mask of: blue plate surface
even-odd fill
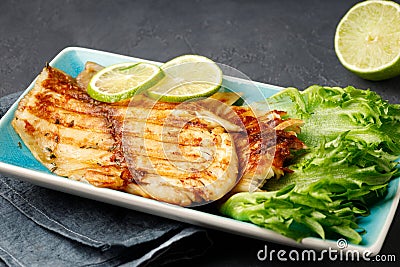
[[[17,106],[18,100],[0,121],[0,172],[43,186],[54,189],[149,213],[156,215],[179,220],[206,227],[213,228],[246,236],[304,248],[325,249],[329,247],[336,248],[336,240],[323,240],[316,238],[306,238],[300,244],[273,232],[248,223],[239,222],[232,219],[187,208],[179,207],[109,189],[96,188],[90,185],[62,178],[51,173],[39,162],[33,156],[13,129],[11,123]],[[362,251],[367,250],[373,254],[377,254],[381,248],[396,211],[400,195],[399,177],[390,182],[387,196],[371,208],[371,215],[360,220],[360,224],[367,232],[363,237],[362,243],[356,246],[351,245],[347,248]],[[69,47],[60,52],[51,62],[51,66],[58,68],[75,77],[84,67],[85,61],[93,61],[106,66],[116,63],[130,61],[134,62],[143,61],[155,64],[159,63],[111,53],[83,48]],[[226,77],[223,85],[234,91],[249,92],[256,88],[266,97],[274,94],[282,88],[276,86],[254,82],[246,80]],[[34,82],[25,91],[25,93],[32,89]]]

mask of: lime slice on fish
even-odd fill
[[[147,89],[156,84],[164,75],[163,71],[158,66],[144,62],[136,63],[129,62],[127,63],[123,63],[112,65],[103,69],[93,76],[88,86],[87,93],[93,98],[99,101],[111,103],[120,101],[131,97],[137,93]]]
[[[352,7],[342,19],[337,27],[335,37],[335,51],[340,61],[344,67],[361,77],[370,80],[381,80],[400,75],[400,5],[391,1],[378,1],[374,0],[361,2]]]
[[[165,77],[158,83],[147,91],[147,94],[152,98],[160,101],[173,102],[183,102],[194,98],[207,97],[218,91],[221,86],[223,74],[218,65],[212,60],[202,56],[196,55],[184,55],[171,60],[162,65],[161,68],[165,74]]]

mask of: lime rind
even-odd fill
[[[164,76],[162,69],[155,65],[143,62],[135,63],[128,62],[130,63],[121,63],[112,65],[103,69],[93,76],[88,86],[87,93],[94,99],[103,102],[113,103],[130,98],[137,94],[146,90],[158,83]]]
[[[155,91],[149,90],[147,91],[147,95],[153,99],[164,102],[176,102],[174,103],[189,101],[187,100],[192,100],[198,98],[205,98],[210,96],[218,92],[221,87],[221,85],[219,85],[214,87],[212,88],[214,89],[205,91],[205,92],[193,94],[168,94],[162,93]],[[182,85],[181,85],[176,88],[174,88],[171,90],[178,89],[180,86],[182,89]]]
[[[162,65],[161,64],[161,69],[165,70],[172,67],[182,64],[198,62],[204,62],[208,63],[215,64],[215,62],[208,58],[204,56],[197,55],[191,54],[187,54],[185,55],[179,56],[171,60],[170,60]]]
[[[400,33],[388,33],[388,31],[393,28],[393,23],[400,25],[396,20],[400,21],[400,5],[391,1],[381,1],[373,0],[359,3],[352,7],[341,20],[337,27],[334,40],[335,50],[339,60],[346,69],[365,79],[375,81],[387,79],[400,75]],[[374,42],[373,36],[381,34],[391,42],[391,46],[387,45],[387,40],[382,48],[376,43],[374,49],[368,50],[367,44],[361,42],[356,39],[364,35],[357,36],[357,32],[370,30],[364,40],[371,37]],[[388,7],[394,16],[384,16],[382,10]],[[390,21],[388,27],[379,27],[379,23],[384,23],[386,18]],[[365,53],[363,59],[356,56],[363,52]],[[362,20],[362,23],[354,21],[355,20]],[[359,59],[358,63],[353,62]],[[393,52],[393,45],[395,48]]]

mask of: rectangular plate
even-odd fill
[[[305,238],[299,243],[274,232],[252,224],[201,211],[194,209],[181,207],[110,189],[99,188],[83,183],[62,178],[51,173],[39,162],[35,159],[11,126],[11,122],[18,104],[19,99],[3,117],[0,121],[0,172],[41,186],[136,210],[200,226],[224,231],[263,240],[296,247],[320,250],[331,248],[337,249],[336,240],[324,240],[317,238]],[[389,192],[385,198],[371,208],[371,215],[360,219],[360,226],[367,230],[360,245],[349,245],[348,249],[357,250],[361,252],[367,251],[374,255],[380,251],[396,211],[400,196],[399,178],[392,180],[389,184]],[[106,66],[112,64],[130,61],[134,62],[143,61],[159,65],[161,63],[100,51],[75,47],[70,47],[63,50],[51,61],[50,65],[60,69],[75,77],[84,67],[85,61],[92,61]],[[224,84],[230,88],[239,89],[243,92],[256,86],[266,98],[284,88],[271,85],[235,78],[225,77]],[[34,80],[20,98],[33,88]]]

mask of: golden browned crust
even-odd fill
[[[240,171],[241,179],[232,192],[253,191],[258,190],[269,179],[273,177],[279,178],[286,172],[292,172],[287,168],[285,168],[285,164],[291,156],[291,150],[297,150],[304,149],[305,145],[302,141],[298,139],[296,133],[298,133],[303,122],[297,119],[281,119],[285,112],[274,110],[267,112],[262,116],[256,116],[250,108],[237,106],[233,108],[246,129],[246,136],[239,134],[235,134],[235,140],[240,166]]]

